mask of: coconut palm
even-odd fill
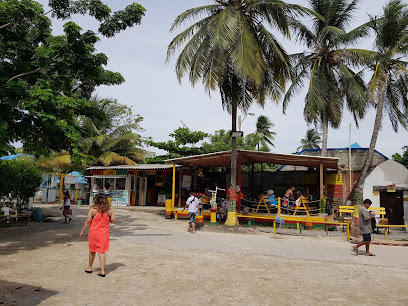
[[[257,145],[259,151],[262,144],[262,148],[264,152],[269,152],[269,148],[268,144],[274,146],[273,142],[274,138],[275,132],[271,131],[271,127],[272,129],[274,125],[269,119],[269,118],[263,115],[260,115],[257,120],[256,126],[256,130],[252,135],[254,139],[254,141]]]
[[[348,108],[353,114],[357,124],[357,119],[363,117],[368,103],[365,91],[365,85],[359,73],[355,73],[351,68],[350,64],[360,64],[359,57],[367,57],[368,50],[345,49],[346,46],[367,35],[368,29],[368,23],[346,33],[347,27],[352,20],[359,0],[309,0],[310,8],[322,16],[324,20],[314,17],[312,29],[295,21],[298,38],[306,44],[310,51],[297,54],[291,56],[295,66],[292,83],[285,95],[283,103],[284,113],[288,104],[295,94],[299,92],[307,82],[308,88],[305,100],[304,117],[308,123],[314,123],[322,128],[323,135],[321,156],[327,156],[327,140],[329,123],[332,128],[338,128],[341,121],[345,100]]]
[[[40,169],[45,170],[51,172],[55,172],[59,174],[65,174],[70,172],[74,170],[75,166],[71,159],[71,154],[67,151],[63,150],[59,152],[52,151],[49,156],[41,156],[36,160],[36,164]]]
[[[198,81],[202,81],[207,92],[219,90],[221,95],[222,105],[232,116],[232,131],[236,131],[236,120],[238,107],[245,112],[254,101],[263,106],[267,95],[277,102],[290,72],[290,68],[287,54],[271,32],[264,25],[268,25],[289,37],[290,19],[309,10],[297,5],[288,4],[282,1],[276,0],[213,0],[214,4],[189,9],[176,18],[171,28],[172,31],[186,21],[195,20],[193,24],[176,36],[168,47],[167,61],[173,56],[177,49],[183,47],[176,61],[176,74],[179,81],[187,74],[193,87]],[[236,149],[236,138],[232,137],[231,175],[231,186],[235,190],[236,182],[237,154]],[[235,211],[235,204],[233,203],[229,212]]]
[[[88,137],[84,138],[83,142],[85,149],[85,153],[95,157],[97,164],[107,165],[118,165],[122,164],[133,165],[138,161],[143,161],[147,153],[144,149],[140,148],[142,140],[140,135],[134,131],[141,130],[139,124],[144,118],[137,115],[135,119],[129,108],[109,99],[100,99],[96,97],[90,101],[98,111],[96,115],[92,117],[82,117],[80,120],[82,128],[88,133]]]
[[[300,152],[301,150],[310,149],[320,149],[319,143],[321,143],[321,135],[317,130],[313,129],[308,129],[306,133],[306,137],[301,140],[301,146],[297,148],[297,151]]]
[[[372,25],[375,35],[375,63],[371,66],[373,73],[368,85],[368,89],[369,97],[376,109],[376,116],[372,136],[368,153],[359,179],[354,186],[353,191],[357,196],[361,195],[363,183],[368,170],[371,164],[379,131],[381,127],[383,114],[388,113],[390,119],[394,130],[397,132],[399,123],[407,130],[408,118],[408,62],[402,59],[408,55],[408,5],[399,0],[392,0],[384,8],[384,14],[379,18],[371,18]]]

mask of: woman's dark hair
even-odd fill
[[[370,199],[365,199],[363,202],[363,204],[370,204],[371,206],[372,202]]]

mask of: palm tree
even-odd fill
[[[289,59],[285,51],[271,32],[264,28],[266,24],[279,31],[285,36],[289,36],[290,19],[309,10],[297,5],[288,4],[278,0],[213,0],[214,4],[189,9],[177,17],[170,30],[173,30],[188,20],[199,20],[177,35],[169,45],[167,55],[167,61],[172,57],[178,48],[184,46],[176,62],[176,74],[179,81],[187,74],[193,87],[198,81],[202,81],[207,92],[219,90],[221,95],[222,105],[232,116],[232,131],[236,131],[237,108],[245,112],[254,101],[263,106],[267,96],[278,102],[290,72]],[[231,169],[231,188],[235,190],[236,182],[237,154],[236,149],[236,138],[232,137]],[[235,212],[235,201],[232,202],[230,212]]]
[[[111,165],[118,165],[122,164],[135,165],[137,161],[143,161],[147,153],[144,149],[140,148],[142,140],[140,135],[134,131],[141,130],[139,124],[144,118],[137,115],[135,119],[130,108],[109,99],[100,99],[96,97],[91,100],[91,104],[98,110],[98,114],[92,118],[83,116],[80,120],[83,130],[88,131],[88,136],[83,141],[85,149],[85,153],[95,157],[97,164],[101,164],[106,166]]]
[[[292,55],[291,57],[295,65],[294,74],[292,78],[292,83],[285,95],[283,103],[284,113],[288,104],[295,94],[299,92],[308,81],[308,89],[305,99],[304,117],[308,123],[313,123],[317,126],[321,126],[323,134],[322,149],[321,156],[327,156],[327,140],[329,123],[332,128],[338,128],[340,124],[345,100],[350,111],[352,111],[357,125],[357,119],[363,117],[367,106],[367,101],[364,83],[359,73],[354,73],[348,64],[358,64],[360,56],[367,56],[367,51],[343,48],[368,34],[368,24],[363,25],[349,32],[346,32],[347,25],[351,22],[359,0],[309,0],[310,7],[325,19],[323,20],[313,16],[313,25],[311,29],[295,21],[298,38],[305,43],[311,51]]]
[[[63,150],[59,152],[52,151],[49,156],[41,156],[36,160],[36,164],[40,169],[52,172],[55,172],[59,174],[65,174],[70,172],[75,169],[75,164],[72,162],[70,152]]]
[[[260,145],[262,145],[262,147],[263,151],[268,152],[269,152],[269,148],[268,144],[274,146],[273,142],[274,138],[275,132],[271,131],[271,128],[275,125],[269,119],[269,118],[263,115],[260,115],[257,120],[256,126],[256,130],[252,135],[256,144],[257,144],[258,150],[260,149]]]
[[[301,146],[297,148],[297,151],[300,152],[301,150],[310,149],[320,149],[319,143],[321,143],[321,135],[317,130],[313,129],[308,129],[306,133],[306,137],[301,140]]]
[[[372,136],[368,153],[359,179],[354,186],[352,193],[359,198],[361,198],[362,186],[369,167],[370,167],[382,121],[384,111],[388,112],[394,131],[398,132],[398,122],[407,130],[408,116],[408,61],[401,60],[408,55],[408,5],[399,0],[392,0],[384,8],[384,15],[380,18],[371,18],[372,28],[375,33],[375,63],[371,66],[373,73],[368,85],[368,89],[369,97],[376,109],[376,116]]]

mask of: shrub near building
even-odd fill
[[[15,159],[8,161],[0,161],[0,196],[2,199],[10,197],[16,202],[18,209],[24,208],[29,202],[29,198],[33,196],[40,185],[42,180],[42,173],[34,164],[28,161]]]

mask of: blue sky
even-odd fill
[[[231,119],[228,113],[222,109],[219,93],[214,91],[209,97],[201,86],[192,87],[186,78],[181,84],[177,81],[174,71],[175,56],[169,63],[165,63],[167,47],[174,36],[184,28],[177,29],[172,34],[168,31],[175,18],[187,9],[211,3],[209,0],[135,0],[146,8],[147,12],[140,25],[125,31],[110,39],[103,38],[97,45],[98,52],[104,52],[109,58],[107,69],[120,72],[126,80],[124,84],[117,86],[105,86],[98,88],[97,93],[100,97],[109,97],[117,99],[120,103],[132,106],[133,110],[145,118],[141,125],[146,129],[141,135],[152,138],[156,141],[167,141],[170,133],[182,125],[180,119],[191,129],[211,133],[220,129],[231,129]],[[253,105],[249,111],[256,116],[246,116],[241,129],[247,134],[254,131],[257,117],[262,114],[269,117],[275,125],[273,129],[277,134],[271,151],[278,153],[294,153],[305,135],[308,127],[303,118],[304,93],[300,93],[290,104],[285,115],[282,114],[282,105],[268,101],[264,108]],[[370,111],[357,129],[350,114],[345,110],[344,117],[339,130],[329,129],[328,148],[348,147],[349,143],[349,126],[351,123],[351,141],[359,143],[361,147],[369,147],[375,114],[374,110]],[[400,126],[398,134],[394,132],[387,116],[384,116],[382,129],[379,135],[376,149],[388,157],[397,152],[402,153],[401,147],[408,144],[408,132]],[[350,26],[355,27],[368,20],[368,15],[379,15],[386,1],[382,0],[363,0],[355,16],[355,23]],[[281,38],[282,42],[288,53],[302,52],[306,47]],[[95,28],[95,23],[87,16],[73,19],[84,29]],[[113,10],[118,10],[135,1],[111,1],[105,1]],[[372,38],[360,43],[359,48],[372,48]],[[54,34],[61,33],[62,22],[54,22]],[[307,0],[288,1],[289,2],[307,6]],[[40,3],[45,4],[48,2],[41,0]]]

